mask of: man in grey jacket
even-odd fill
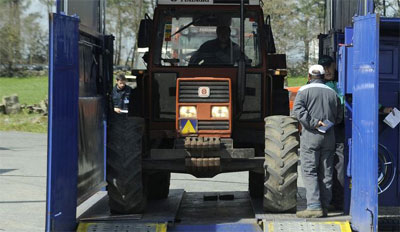
[[[324,84],[324,68],[320,65],[312,65],[309,70],[309,75],[310,83],[299,89],[294,104],[293,111],[294,115],[300,122],[302,126],[302,132],[300,142],[300,156],[301,168],[304,185],[306,189],[307,209],[297,213],[297,217],[307,218],[322,217],[327,215],[327,209],[332,197],[332,185],[333,163],[335,148],[335,137],[333,128],[328,129],[325,133],[319,132],[318,127],[325,126],[324,120],[328,120],[337,125],[342,119],[342,109],[340,100],[335,91]]]

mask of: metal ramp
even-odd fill
[[[344,215],[342,211],[333,212],[329,212],[328,217],[322,218],[302,219],[296,217],[295,213],[283,213],[279,214],[273,213],[268,213],[264,212],[263,208],[262,199],[250,199],[254,210],[256,220],[262,220],[263,228],[264,232],[293,232],[291,231],[301,232],[352,232],[349,222],[351,218],[347,215]],[[302,186],[298,188],[297,203],[297,211],[305,210],[306,208],[305,190]]]
[[[180,189],[171,189],[167,200],[159,200],[149,201],[146,210],[143,214],[119,215],[111,215],[109,210],[108,201],[108,197],[105,193],[100,200],[87,210],[78,218],[79,222],[77,232],[104,232],[108,231],[115,232],[163,232],[167,230],[167,225],[174,224],[184,194],[184,190]]]
[[[78,230],[76,231],[81,232],[82,231],[89,232],[112,232],[116,231],[131,232],[163,232],[167,231],[167,223],[132,223],[128,222],[120,223],[107,223],[102,222],[98,223],[85,223],[79,226]]]
[[[300,219],[296,217],[294,213],[278,214],[269,214],[262,211],[262,199],[250,199],[248,192],[184,192],[184,190],[177,190],[171,189],[170,194],[168,199],[156,201],[150,201],[146,210],[143,214],[123,215],[110,215],[108,207],[108,198],[106,195],[78,218],[80,222],[77,231],[80,232],[104,232],[108,231],[117,232],[202,232],[210,231],[217,232],[272,232],[276,231],[283,232],[301,231],[310,232],[350,232],[351,230],[349,223],[350,217],[344,215],[340,212],[330,213],[328,218],[310,219]],[[300,187],[298,197],[298,209],[301,210],[305,208],[304,199],[304,194]]]
[[[326,222],[310,221],[274,221],[272,222],[268,222],[264,223],[264,231],[267,232],[284,232],[282,231],[289,232],[293,231],[300,232],[351,232],[350,226],[348,222],[338,222],[330,221]]]

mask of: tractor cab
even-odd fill
[[[138,40],[138,47],[150,49],[144,57],[148,67],[143,77],[147,82],[143,99],[152,106],[144,110],[150,119],[150,130],[159,135],[156,130],[174,129],[176,133],[161,133],[167,137],[195,136],[202,137],[232,137],[232,133],[240,132],[239,127],[248,130],[254,129],[264,131],[264,117],[276,113],[286,113],[287,100],[283,100],[284,105],[271,102],[276,93],[284,99],[287,94],[283,88],[283,77],[287,74],[284,70],[286,66],[285,55],[275,55],[272,33],[265,21],[259,1],[245,1],[242,15],[240,1],[189,1],[159,0],[152,20],[147,14],[145,19],[141,21]]]

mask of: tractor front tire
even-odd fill
[[[298,120],[288,116],[277,115],[265,118],[265,161],[264,166],[265,172],[264,191],[263,206],[265,211],[277,213],[282,212],[294,211],[296,209],[297,201],[296,197],[297,193],[297,175],[298,155],[299,141]]]
[[[116,214],[127,214],[140,213],[144,211],[146,203],[146,197],[144,189],[144,184],[142,176],[142,141],[144,130],[144,122],[143,118],[132,118],[112,117],[110,121],[108,128],[107,155],[107,176],[109,203],[111,213]]]

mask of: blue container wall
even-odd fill
[[[352,181],[351,204],[350,213],[352,217],[352,227],[358,231],[377,231],[378,199],[377,185],[378,141],[378,91],[379,85],[378,81],[379,67],[379,18],[375,15],[368,15],[354,18],[354,35],[353,39],[354,47],[353,71],[354,75],[353,86],[353,103],[352,107],[353,111],[352,132],[352,160],[351,171]]]
[[[400,108],[400,74],[399,70],[400,62],[400,19],[386,18],[382,18],[380,28],[380,44],[379,61],[380,65],[379,70],[379,103],[384,107],[393,107]],[[382,193],[379,194],[379,206],[400,206],[400,181],[399,174],[400,160],[399,156],[400,152],[400,145],[399,126],[393,129],[384,123],[383,120],[386,114],[379,114],[379,164],[378,168],[383,175],[379,176],[380,180],[378,191]]]
[[[78,155],[78,98],[79,82],[78,61],[79,19],[59,14],[52,14],[50,18],[49,69],[49,95],[48,150],[47,183],[46,222],[46,231],[73,231],[76,226],[77,179],[78,167],[77,163]]]
[[[399,73],[400,59],[400,26],[399,19],[387,18],[382,18],[380,26],[379,63],[379,102],[382,107],[399,107],[400,71]],[[381,175],[378,176],[379,184],[378,188],[379,198],[379,206],[399,206],[400,188],[399,169],[400,161],[399,156],[400,152],[399,147],[399,131],[398,127],[392,129],[382,122],[386,114],[379,113],[378,128],[379,145],[378,149],[379,157],[379,164],[378,168]],[[340,47],[340,53],[338,66],[339,74],[339,81],[338,86],[341,91],[347,95],[353,93],[353,74],[352,70],[353,62],[353,49],[352,44],[353,32],[353,28],[346,28],[345,39],[346,46]],[[345,117],[346,128],[351,128],[352,113],[351,112],[351,97],[347,97],[346,100],[347,111]],[[346,130],[346,137],[351,139],[351,130]],[[348,166],[348,175],[351,176],[351,161]]]

